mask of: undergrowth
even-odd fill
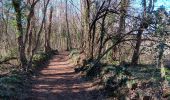
[[[94,64],[95,61],[89,61],[87,60],[85,65],[76,67],[75,70],[75,71],[79,72],[84,73],[85,77],[91,80],[91,79],[98,78],[100,79],[104,90],[104,94],[109,97],[111,96],[111,97],[119,99],[123,99],[123,100],[128,97],[128,98],[132,99],[151,98],[161,99],[165,97],[163,92],[162,85],[163,80],[161,77],[161,72],[159,68],[157,68],[153,65],[146,65],[130,66],[129,64],[125,65],[111,64],[101,63],[101,62],[95,65]],[[165,79],[170,83],[170,70],[168,69],[166,69],[166,75]],[[165,93],[166,97],[168,95],[169,97],[170,92]]]
[[[24,91],[23,89],[28,86],[29,83],[25,77],[27,76],[25,74],[21,74],[21,72],[16,71],[12,71],[14,72],[11,72],[11,74],[0,78],[0,98],[4,100],[15,99],[24,98]]]
[[[36,53],[33,57],[33,66],[34,70],[36,67],[40,67],[40,65],[44,65],[42,64],[47,63],[50,58],[54,55],[58,54],[58,51],[57,50],[53,50],[47,53],[41,52]]]
[[[30,86],[30,81],[29,81],[31,77],[32,73],[28,72],[29,73],[21,72],[23,71],[19,70],[19,66],[18,68],[14,67],[16,68],[11,69],[9,73],[6,76],[6,74],[1,77],[0,78],[0,99],[5,100],[7,100],[22,99],[26,98],[27,90]],[[54,51],[53,51],[46,53],[40,52],[34,55],[33,58],[33,65],[32,70],[35,70],[39,68],[42,64],[47,63],[47,62],[53,55],[57,54],[56,50]],[[5,71],[6,68],[4,67],[0,67],[1,68],[3,69],[0,69],[1,70]],[[8,67],[7,69],[9,69]]]

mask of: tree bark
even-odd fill
[[[35,53],[38,47],[39,41],[40,43],[40,38],[43,27],[43,25],[45,21],[47,9],[48,5],[50,0],[46,0],[48,1],[46,3],[45,0],[44,1],[44,6],[43,17],[40,28],[37,34],[37,38],[35,42],[36,42],[35,45],[32,49],[31,56],[28,63],[27,68],[28,70],[32,65],[32,60]]]
[[[89,33],[90,21],[90,0],[83,0],[84,2],[83,1],[84,6],[83,9],[84,7],[83,12],[84,19],[83,17],[84,21],[84,33],[83,31],[84,35],[84,51],[86,55],[87,58],[89,58],[90,54],[90,39],[91,41],[90,37],[91,39],[91,34]]]
[[[140,25],[139,30],[137,34],[136,39],[137,39],[134,51],[131,62],[131,66],[132,64],[133,66],[138,64],[138,62],[140,54],[140,48],[141,44],[142,40],[141,42],[143,31],[144,29],[148,27],[145,27],[144,23],[145,25],[146,21],[145,23],[146,13],[146,0],[143,0],[143,10],[144,8],[143,13],[143,18]]]
[[[142,36],[143,30],[139,30],[137,34],[136,39],[137,39],[136,44],[132,58],[131,64],[133,65],[137,65],[138,63],[139,56],[140,48],[142,40]]]
[[[12,1],[16,14],[17,27],[18,33],[18,39],[17,37],[18,43],[19,57],[20,64],[23,69],[25,70],[26,64],[27,66],[27,61],[25,53],[25,46],[23,42],[23,34],[22,21],[22,17],[21,13],[22,15],[21,8],[21,1],[19,0],[12,0]]]
[[[53,8],[51,6],[50,11],[49,21],[48,32],[45,32],[45,52],[47,52],[51,51],[50,41],[51,31],[52,17],[53,12]]]
[[[68,15],[68,0],[65,0],[66,6],[66,12],[65,10],[66,17],[66,25],[67,35],[66,39],[67,37],[67,49],[68,51],[72,49],[72,46],[70,32],[69,28]]]

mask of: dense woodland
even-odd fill
[[[96,91],[103,91],[99,95],[103,95],[104,98],[112,98],[111,100],[170,100],[170,28],[170,11],[163,5],[159,7],[155,5],[160,0],[0,0],[0,98],[5,98],[5,100],[13,100],[18,99],[25,100],[24,97],[27,92],[22,92],[29,88],[29,79],[37,73],[37,69],[51,59],[55,55],[59,55],[62,51],[69,52],[69,57],[74,64],[75,73],[78,73],[82,77],[88,80],[100,80],[97,84],[100,88]],[[169,0],[163,0],[166,2],[170,2]]]

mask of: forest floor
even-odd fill
[[[74,65],[70,60],[68,54],[68,52],[64,52],[57,55],[55,55],[49,62],[45,68],[40,71],[38,75],[35,76],[32,80],[32,88],[30,93],[29,94],[29,100],[31,99],[36,100],[99,100],[102,98],[98,99],[100,97],[95,95],[99,94],[98,93],[95,86],[93,86],[92,82],[86,81],[77,74],[74,71]]]
[[[162,93],[164,98],[170,97],[170,87],[166,88],[162,91],[162,84],[159,83],[162,81],[161,76],[160,69],[154,67],[154,65],[142,65],[134,67],[128,66],[126,67],[127,72],[130,72],[129,80],[127,82],[127,86],[120,87],[117,91],[121,90],[122,91],[113,93],[114,89],[111,90],[106,88],[101,88],[107,85],[113,86],[115,84],[107,83],[110,78],[114,82],[118,82],[114,80],[116,79],[112,79],[112,74],[114,77],[116,71],[120,71],[113,65],[108,65],[103,67],[101,74],[100,78],[94,78],[94,81],[87,78],[82,77],[83,73],[75,73],[75,62],[77,58],[82,56],[77,54],[73,52],[71,53],[67,52],[63,52],[58,55],[54,55],[50,60],[44,62],[39,65],[36,65],[34,70],[30,70],[29,74],[25,73],[22,73],[16,70],[16,68],[11,67],[11,71],[11,73],[3,74],[0,73],[0,100],[114,100],[112,97],[116,94],[117,98],[123,94],[127,95],[130,98],[136,98],[139,93],[141,97],[150,96],[156,98],[160,98]],[[9,71],[5,69],[9,69],[9,66],[0,67],[1,72],[5,73]],[[166,70],[166,77],[168,81],[168,85],[170,82],[170,70]],[[103,72],[107,72],[106,69],[110,70],[107,74],[102,74]],[[170,100],[170,99],[160,99],[163,100]],[[109,98],[108,96],[113,96]],[[132,87],[135,86],[135,89]]]

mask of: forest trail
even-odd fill
[[[48,65],[43,69],[41,70],[39,75],[33,79],[32,84],[32,92],[30,95],[29,99],[34,100],[96,100],[96,98],[91,94],[95,94],[94,92],[94,88],[92,87],[92,83],[85,81],[79,77],[78,76],[75,72],[74,74],[74,64],[70,62],[67,51],[58,55],[56,55],[50,60]]]

